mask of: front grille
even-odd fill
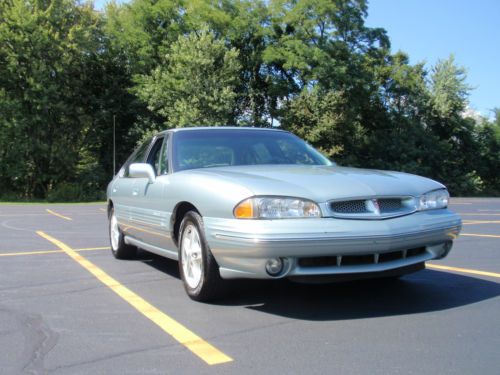
[[[366,206],[365,200],[352,200],[348,201],[344,201],[332,202],[331,205],[332,210],[335,212],[347,214],[356,213],[367,213],[369,212]]]
[[[364,199],[338,200],[329,202],[329,207],[334,216],[346,218],[365,219],[369,219],[386,218],[404,215],[414,212],[416,208],[414,199],[411,197],[380,197],[382,198],[372,197],[374,198]]]
[[[400,210],[404,207],[400,198],[386,198],[384,199],[378,199],[378,203],[380,208],[380,212],[383,213],[388,213],[395,212]]]
[[[361,266],[385,263],[405,259],[409,259],[423,255],[427,252],[423,246],[422,248],[417,248],[390,252],[353,255],[324,256],[318,257],[309,257],[299,258],[298,261],[299,266],[306,268],[323,267]]]

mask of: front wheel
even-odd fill
[[[109,233],[111,246],[111,250],[114,257],[118,259],[129,259],[135,257],[137,252],[137,248],[133,246],[125,244],[123,233],[119,227],[117,219],[113,208],[111,208],[109,215]]]
[[[179,255],[179,268],[181,277],[186,291],[190,298],[197,301],[207,301],[216,298],[221,294],[223,287],[223,281],[220,276],[217,263],[211,252],[205,237],[202,217],[195,211],[190,211],[185,214],[180,226]]]

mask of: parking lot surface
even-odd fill
[[[105,204],[18,205],[0,204],[0,374],[337,374],[500,374],[500,199],[489,198],[477,199],[452,199],[451,209],[463,216],[463,229],[449,256],[442,260],[428,263],[427,269],[395,281],[370,281],[321,285],[307,285],[288,282],[237,282],[228,298],[211,304],[194,303],[184,293],[176,262],[141,251],[137,260],[120,261],[113,258],[109,249],[108,228]]]

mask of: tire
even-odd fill
[[[135,246],[127,245],[124,241],[124,237],[123,233],[119,227],[117,219],[113,208],[111,208],[109,215],[109,233],[110,239],[111,251],[113,255],[116,259],[131,259],[135,257],[137,253],[137,249]]]
[[[202,218],[196,211],[190,211],[185,214],[180,226],[179,245],[179,270],[186,292],[190,298],[196,301],[205,302],[220,297],[223,293],[224,285],[224,281],[221,279],[216,261],[212,254],[205,237],[204,226]]]

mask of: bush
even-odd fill
[[[23,200],[23,198],[20,193],[17,193],[9,191],[3,191],[1,192],[0,193],[0,201],[7,202],[14,202],[18,201]]]
[[[74,183],[63,183],[52,189],[51,189],[47,195],[47,200],[50,202],[58,202],[77,201],[80,199],[81,193],[81,189],[79,185]]]
[[[91,191],[84,189],[81,184],[73,183],[62,183],[50,191],[47,196],[47,201],[52,202],[85,202],[92,201],[105,200],[105,192],[98,190],[91,190]]]

